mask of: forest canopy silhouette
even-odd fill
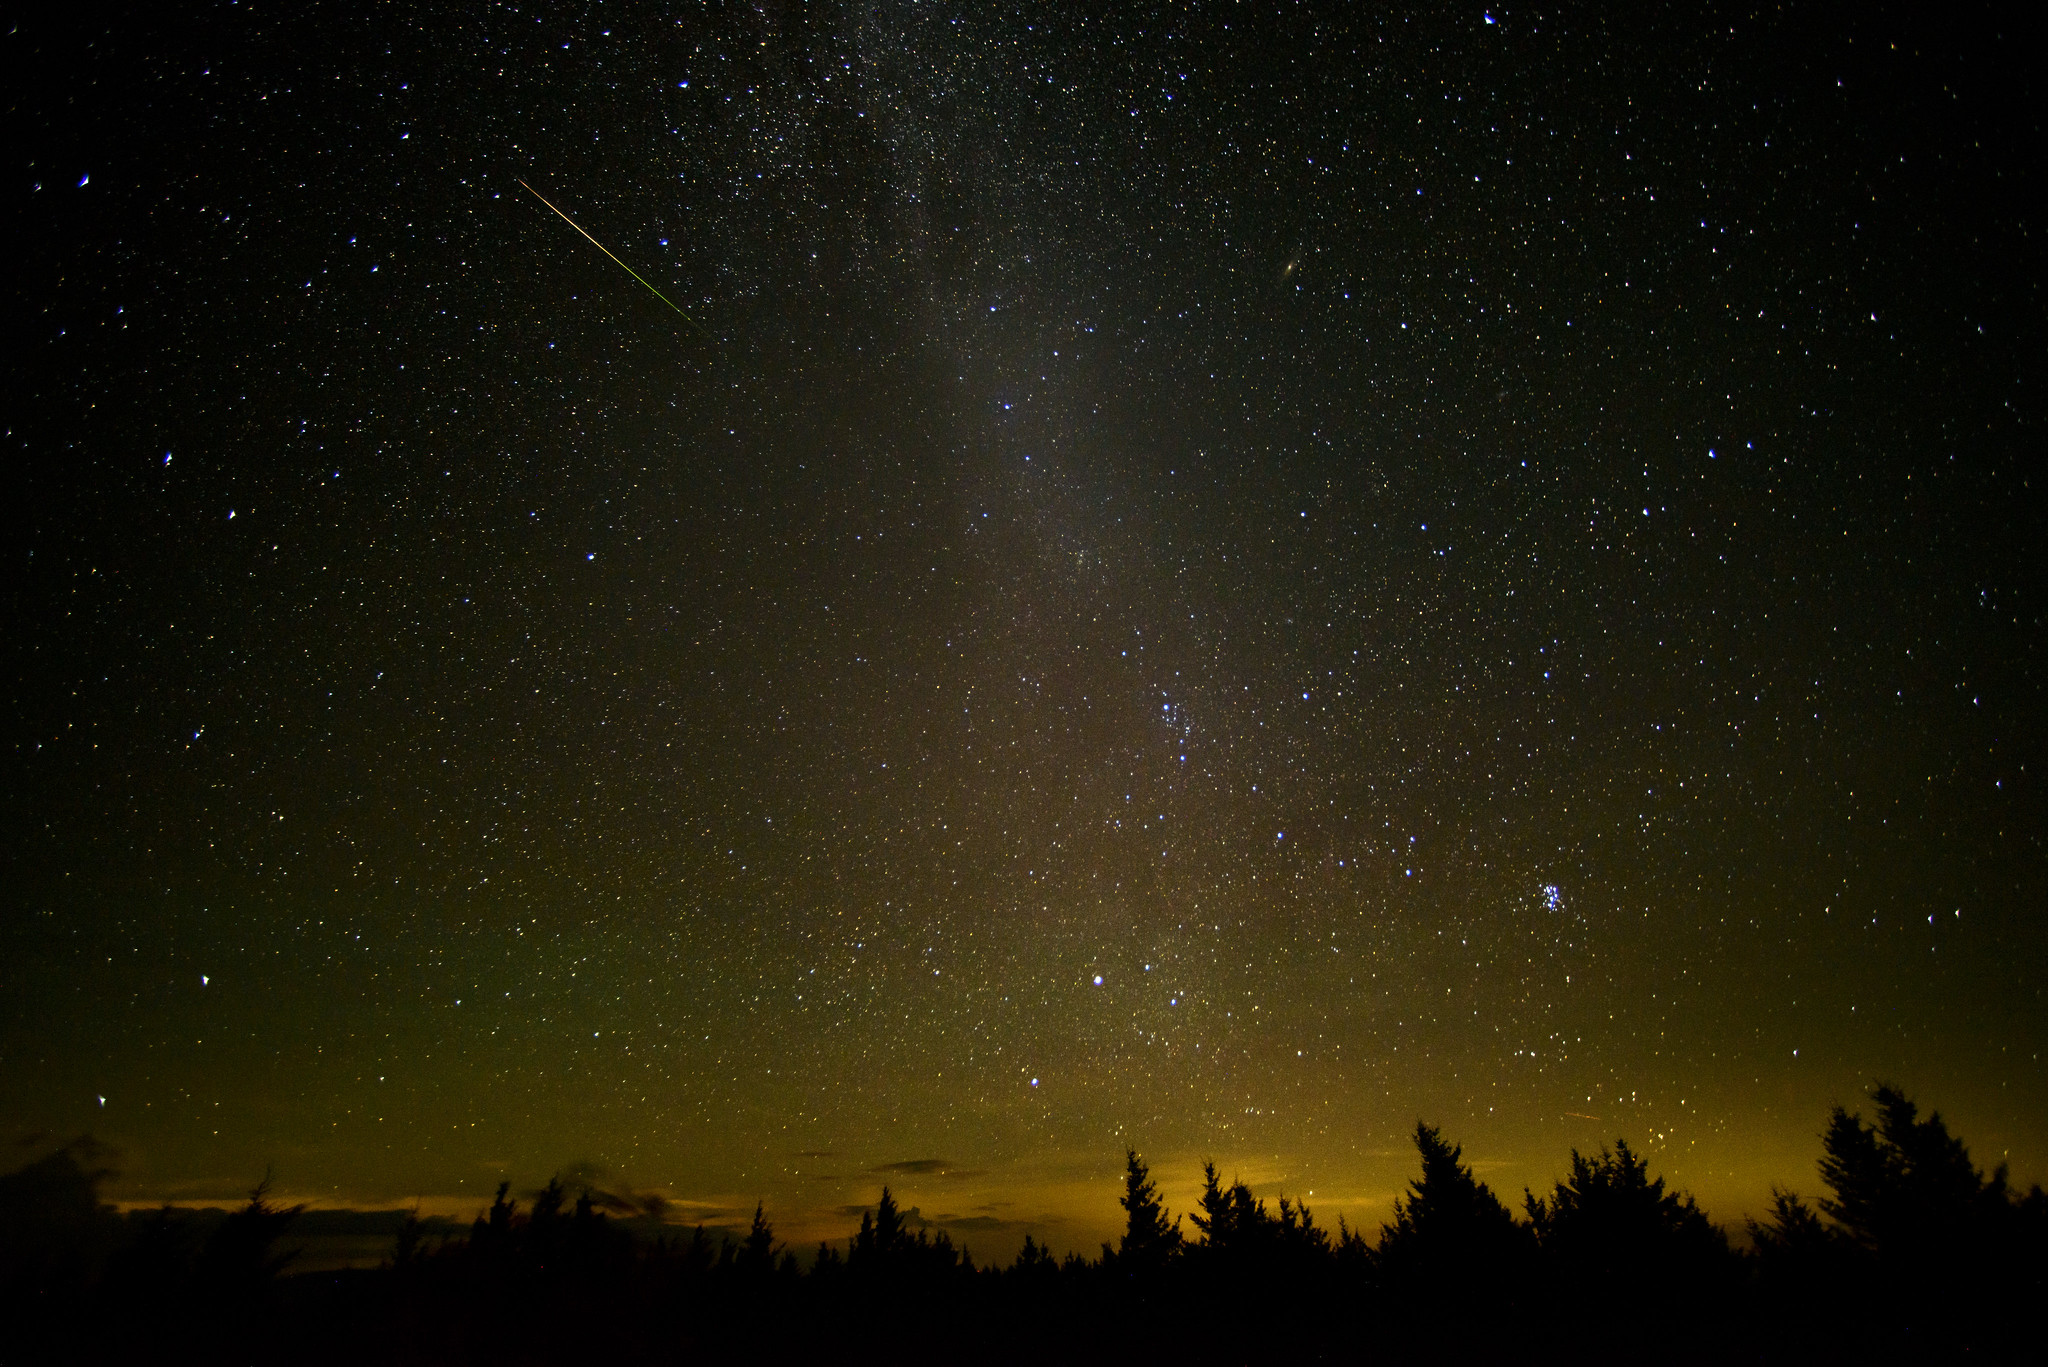
[[[1168,1354],[1183,1361],[1366,1360],[1387,1357],[1679,1360],[1951,1360],[2036,1344],[2048,1282],[2048,1197],[1977,1169],[1962,1139],[1891,1085],[1872,1090],[1872,1120],[1837,1106],[1826,1121],[1815,1200],[1782,1189],[1734,1241],[1622,1139],[1596,1153],[1573,1152],[1548,1192],[1524,1191],[1519,1213],[1473,1174],[1458,1144],[1425,1122],[1412,1134],[1420,1169],[1378,1231],[1320,1225],[1309,1206],[1283,1195],[1271,1204],[1208,1162],[1194,1210],[1170,1212],[1141,1154],[1126,1151],[1122,1235],[1094,1257],[1055,1255],[1031,1237],[1007,1266],[982,1266],[946,1233],[914,1228],[887,1186],[849,1239],[802,1252],[778,1242],[769,1212],[758,1204],[744,1237],[664,1225],[654,1238],[635,1237],[618,1198],[555,1178],[522,1205],[507,1182],[468,1229],[406,1216],[379,1267],[293,1274],[293,1230],[305,1212],[272,1201],[267,1177],[238,1209],[210,1216],[171,1207],[119,1215],[99,1198],[112,1155],[89,1137],[76,1140],[0,1179],[0,1360],[66,1362],[204,1357],[265,1362],[517,1363],[692,1360],[725,1352],[760,1360],[895,1360],[911,1353],[974,1361],[1107,1361]]]

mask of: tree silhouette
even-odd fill
[[[91,1278],[117,1241],[121,1229],[110,1208],[100,1202],[99,1188],[114,1172],[104,1161],[110,1151],[90,1136],[81,1136],[0,1179],[0,1282],[40,1287],[40,1295]]]
[[[808,1272],[780,1245],[761,1201],[742,1239],[695,1230],[636,1243],[600,1206],[645,1211],[554,1178],[521,1210],[504,1182],[466,1238],[428,1247],[418,1209],[406,1214],[381,1268],[291,1277],[280,1241],[300,1212],[271,1202],[267,1177],[238,1211],[108,1215],[84,1151],[44,1158],[0,1179],[0,1249],[55,1247],[82,1220],[122,1241],[95,1281],[0,1278],[0,1357],[8,1361],[147,1361],[171,1341],[226,1361],[576,1362],[901,1356],[898,1339],[872,1331],[847,1348],[848,1327],[911,1323],[932,1340],[989,1361],[1176,1359],[1200,1363],[1353,1358],[1362,1324],[1392,1357],[1781,1361],[2017,1358],[2038,1350],[2032,1308],[2048,1300],[2048,1196],[2015,1193],[2002,1169],[1985,1177],[1937,1113],[1924,1116],[1896,1087],[1880,1086],[1873,1124],[1837,1107],[1825,1126],[1819,1202],[1776,1190],[1765,1218],[1748,1222],[1754,1255],[1740,1261],[1690,1197],[1672,1190],[1625,1141],[1591,1155],[1572,1152],[1568,1173],[1517,1220],[1436,1127],[1415,1126],[1419,1167],[1376,1242],[1340,1220],[1334,1241],[1302,1203],[1283,1194],[1265,1201],[1208,1162],[1186,1239],[1144,1161],[1128,1148],[1121,1194],[1124,1234],[1096,1260],[1051,1251],[1032,1234],[1009,1266],[985,1270],[885,1188],[847,1245],[822,1244]]]
[[[812,1275],[816,1278],[828,1280],[844,1268],[844,1259],[836,1247],[829,1241],[820,1241],[812,1266]]]
[[[1989,1350],[2007,1342],[2018,1326],[1976,1307],[2037,1302],[2048,1292],[2048,1204],[2037,1187],[2021,1198],[2011,1190],[2003,1165],[1987,1178],[1975,1167],[1962,1140],[1950,1134],[1938,1111],[1920,1119],[1917,1105],[1893,1084],[1879,1083],[1870,1094],[1878,1115],[1874,1125],[1837,1105],[1824,1129],[1820,1176],[1829,1193],[1817,1203],[1833,1224],[1826,1238],[1812,1233],[1819,1220],[1783,1207],[1758,1240],[1759,1255],[1785,1280],[1819,1281],[1837,1290],[1861,1287],[1860,1304],[1890,1317],[1898,1343]],[[1845,1248],[1852,1255],[1846,1268],[1839,1255]]]
[[[700,1223],[694,1229],[689,1243],[682,1256],[682,1261],[688,1270],[699,1275],[706,1273],[714,1265],[715,1257],[706,1228]]]
[[[245,1300],[262,1294],[297,1255],[298,1249],[278,1251],[274,1245],[304,1210],[303,1204],[286,1208],[273,1205],[268,1199],[271,1178],[267,1175],[250,1193],[248,1203],[228,1216],[205,1241],[195,1270],[201,1285],[216,1296]]]
[[[1505,1205],[1462,1162],[1462,1147],[1445,1141],[1438,1129],[1418,1121],[1413,1139],[1421,1159],[1422,1175],[1411,1183],[1406,1197],[1396,1197],[1394,1222],[1383,1227],[1377,1262],[1384,1274],[1403,1283],[1447,1278],[1469,1281],[1475,1277],[1493,1278],[1507,1271],[1526,1249],[1526,1237]]]
[[[872,1214],[863,1211],[861,1225],[849,1248],[848,1265],[887,1263],[899,1257],[910,1242],[897,1204],[889,1187],[884,1185],[876,1209]]]
[[[132,1219],[132,1230],[128,1243],[110,1258],[104,1286],[111,1299],[148,1309],[183,1290],[194,1251],[194,1221],[189,1213],[168,1205]]]
[[[749,1232],[740,1247],[738,1261],[742,1268],[757,1275],[765,1275],[773,1268],[775,1247],[772,1226],[765,1217],[763,1204],[757,1201]]]
[[[516,1203],[508,1199],[510,1181],[501,1181],[487,1215],[479,1215],[473,1225],[467,1252],[474,1256],[507,1258],[511,1254],[514,1218],[516,1213]]]
[[[1445,1140],[1438,1129],[1418,1120],[1413,1137],[1421,1162],[1421,1174],[1395,1202],[1394,1222],[1383,1225],[1378,1250],[1363,1260],[1363,1240],[1349,1235],[1338,1251],[1353,1265],[1366,1260],[1377,1284],[1404,1307],[1404,1331],[1417,1342],[1460,1341],[1492,1336],[1521,1299],[1534,1250],[1528,1231],[1462,1160],[1462,1148]]]
[[[1833,1195],[1820,1200],[1821,1209],[1860,1247],[1881,1258],[1911,1258],[1920,1250],[1950,1245],[1969,1230],[1988,1207],[2006,1202],[2006,1176],[2001,1168],[1988,1183],[1973,1165],[1965,1145],[1949,1133],[1938,1112],[1920,1121],[1915,1104],[1893,1085],[1879,1084],[1871,1094],[1879,1113],[1874,1127],[1836,1106],[1823,1137],[1825,1156],[1820,1164],[1821,1177]]]
[[[1273,1232],[1284,1259],[1299,1263],[1316,1263],[1327,1257],[1331,1249],[1330,1237],[1327,1231],[1316,1226],[1310,1208],[1304,1203],[1291,1201],[1282,1195],[1278,1200],[1278,1216]]]
[[[423,1257],[424,1227],[419,1217],[420,1207],[418,1201],[409,1209],[395,1237],[391,1266],[402,1272],[414,1269]]]
[[[1270,1227],[1275,1223],[1262,1201],[1257,1199],[1243,1182],[1234,1180],[1228,1188],[1221,1186],[1214,1162],[1204,1162],[1204,1189],[1198,1201],[1198,1210],[1188,1217],[1203,1236],[1202,1247],[1210,1257],[1250,1256],[1256,1249],[1273,1242]]]
[[[1839,1251],[1840,1235],[1794,1193],[1774,1187],[1771,1217],[1763,1223],[1750,1218],[1746,1223],[1753,1245],[1766,1263],[1797,1263]]]
[[[1375,1250],[1360,1230],[1348,1225],[1344,1217],[1340,1216],[1337,1239],[1332,1251],[1338,1267],[1356,1280],[1369,1276],[1375,1264]]]
[[[544,1238],[550,1233],[559,1219],[567,1196],[566,1190],[558,1176],[553,1176],[542,1190],[534,1195],[528,1218],[529,1231],[537,1232]]]
[[[1761,1313],[1775,1340],[1811,1358],[1841,1355],[1844,1346],[1839,1324],[1822,1327],[1812,1322],[1814,1306],[1844,1307],[1856,1303],[1855,1286],[1857,1251],[1835,1228],[1792,1192],[1774,1188],[1770,1216],[1764,1221],[1746,1220],[1752,1245]]]
[[[1572,1150],[1570,1176],[1558,1182],[1547,1201],[1528,1193],[1525,1202],[1530,1224],[1549,1274],[1554,1303],[1567,1304],[1576,1287],[1603,1287],[1604,1317],[1580,1325],[1587,1337],[1603,1340],[1638,1333],[1654,1321],[1667,1336],[1676,1331],[1696,1332],[1711,1309],[1732,1295],[1740,1269],[1721,1230],[1710,1222],[1690,1195],[1666,1191],[1663,1179],[1649,1176],[1646,1163],[1622,1139],[1593,1157]]]
[[[1012,1265],[1011,1271],[1021,1276],[1035,1276],[1048,1272],[1057,1273],[1058,1263],[1047,1249],[1037,1243],[1031,1234],[1027,1233],[1022,1246]]]
[[[1179,1250],[1182,1242],[1178,1219],[1169,1223],[1166,1209],[1146,1166],[1133,1149],[1127,1151],[1125,1191],[1119,1203],[1126,1213],[1126,1227],[1114,1255],[1122,1270],[1133,1275],[1157,1274]]]

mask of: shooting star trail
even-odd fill
[[[521,179],[516,181],[544,205],[561,218],[606,256],[617,264],[693,327],[697,329],[708,338],[710,334],[699,323],[614,254],[606,248],[565,213]]]

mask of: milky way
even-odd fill
[[[1217,4],[1087,17],[1040,7],[217,7],[95,33],[17,32],[16,269],[10,513],[2,1117],[16,1133],[92,1131],[120,1146],[126,1199],[217,1198],[262,1176],[317,1200],[474,1203],[579,1163],[717,1221],[763,1197],[788,1230],[835,1235],[887,1179],[927,1218],[994,1250],[1029,1230],[1077,1247],[1111,1224],[1124,1146],[1144,1149],[1181,1209],[1202,1157],[1371,1228],[1408,1172],[1417,1116],[1445,1127],[1498,1190],[1546,1183],[1577,1147],[1626,1138],[1725,1221],[1761,1208],[1772,1182],[1809,1188],[1825,1108],[1893,1077],[2026,1181],[2048,1168],[2039,773],[2042,277],[2037,80],[2012,45],[1684,8],[1629,20],[1461,8],[1367,15]],[[657,302],[519,188],[522,178],[647,279]]]

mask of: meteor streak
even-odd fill
[[[572,219],[522,179],[517,182],[544,205],[566,222],[601,252],[617,264],[693,327],[701,332],[705,331],[700,324],[619,258],[600,243]]]

